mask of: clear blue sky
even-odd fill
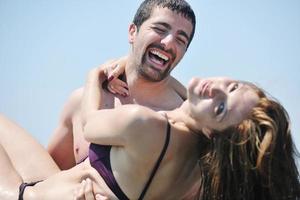
[[[107,60],[127,54],[129,47],[127,40],[127,33],[128,27],[141,0],[130,0],[126,1],[116,0],[105,1],[95,0],[53,0],[49,1],[35,0],[0,0],[0,112],[10,117],[26,129],[45,146],[58,121],[61,110],[64,103],[71,91],[83,84],[87,73],[90,69]],[[184,58],[172,74],[186,85],[189,79],[194,76],[226,76],[255,82],[271,93],[275,97],[285,106],[289,113],[292,121],[292,128],[296,144],[300,150],[300,136],[298,132],[300,128],[300,72],[300,0],[248,0],[243,1],[233,0],[189,0],[197,16],[197,26],[194,39]]]

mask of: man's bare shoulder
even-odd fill
[[[184,100],[186,100],[187,96],[185,95],[187,94],[186,87],[176,79],[172,76],[170,76],[169,82],[169,86]]]
[[[77,103],[77,104],[81,102],[82,97],[84,89],[85,88],[82,87],[78,88],[73,91],[72,92],[69,97],[68,100],[68,102],[73,103]]]
[[[79,110],[81,103],[81,101],[83,93],[84,88],[82,87],[77,89],[76,89],[73,91],[72,92],[69,96],[64,106],[64,111],[71,113],[72,113]]]
[[[72,123],[72,119],[76,112],[77,114],[80,110],[81,101],[83,93],[83,87],[76,89],[73,91],[71,93],[68,97],[63,106],[62,111],[60,115],[59,125],[67,124],[71,124]]]

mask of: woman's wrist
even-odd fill
[[[38,199],[37,197],[37,193],[34,186],[29,186],[31,187],[27,187],[23,194],[23,200],[34,200]]]

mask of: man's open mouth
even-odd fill
[[[151,63],[152,62],[156,66],[161,69],[161,68],[165,68],[171,59],[171,56],[165,52],[159,49],[154,48],[150,48],[148,52],[148,56]]]

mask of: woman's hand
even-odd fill
[[[124,79],[125,73],[125,68],[127,61],[127,57],[123,57],[121,58],[106,62],[105,64],[101,65],[101,70],[102,68],[107,78],[107,81],[105,82],[104,87],[109,91],[114,94],[118,94],[122,96],[127,97],[129,94],[129,92],[127,84]]]
[[[76,192],[75,190],[74,199],[75,200],[109,200],[109,198],[100,194],[94,194],[92,182],[88,177],[87,179],[82,181],[80,186]]]
[[[77,166],[72,168],[68,170],[62,171],[42,181],[31,187],[27,187],[24,193],[24,199],[39,200],[41,199],[46,200],[60,199],[69,200],[79,199],[86,200],[104,199],[105,197],[97,195],[100,194],[106,194],[106,192],[100,188],[97,189],[97,194],[93,192],[95,188],[93,187],[93,183],[96,182],[99,177],[98,172],[91,168],[87,169],[82,166]],[[79,180],[85,180],[83,181],[77,181]]]

